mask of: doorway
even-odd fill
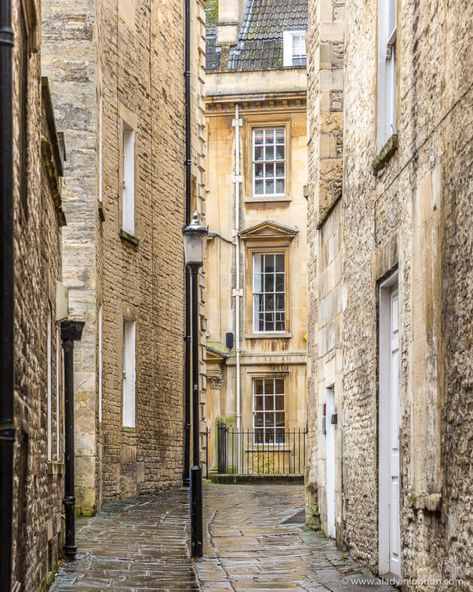
[[[335,431],[336,425],[335,398],[334,387],[330,387],[326,389],[326,492],[327,514],[327,535],[333,538],[336,537],[335,514],[335,468],[336,464],[335,447]]]
[[[399,339],[399,308],[398,277],[396,272],[380,286],[379,348],[379,541],[379,574],[390,574],[401,577],[400,512],[400,468],[399,445],[400,413]]]

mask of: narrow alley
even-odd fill
[[[224,485],[206,484],[205,489],[205,531],[204,557],[193,563],[189,557],[187,542],[188,491],[184,489],[165,491],[154,497],[147,496],[107,504],[93,519],[82,519],[78,533],[79,553],[76,560],[67,564],[60,570],[52,587],[52,592],[119,590],[125,592],[200,590],[207,592],[265,590],[292,590],[344,592],[369,591],[377,581],[367,571],[362,571],[328,539],[320,534],[304,529],[302,516],[304,499],[303,487],[295,485]],[[392,590],[389,586],[376,585],[377,592]]]

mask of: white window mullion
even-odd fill
[[[397,0],[378,0],[378,79],[377,108],[378,112],[377,125],[378,130],[377,137],[378,150],[382,149],[386,142],[396,130],[397,98],[397,66],[396,49],[397,27]]]

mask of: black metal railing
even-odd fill
[[[261,428],[237,430],[224,424],[219,424],[217,428],[218,432],[217,446],[218,462],[218,473],[223,474],[254,475],[303,475],[306,461],[306,443],[307,429],[303,428],[284,429],[280,428],[270,430]]]

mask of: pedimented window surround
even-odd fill
[[[291,336],[290,329],[291,325],[290,292],[291,283],[290,272],[290,244],[298,232],[298,229],[268,220],[240,232],[240,238],[244,242],[245,250],[245,338],[265,338],[269,337],[280,338],[287,338]],[[285,270],[285,325],[283,331],[254,331],[254,294],[253,285],[255,254],[284,254]]]

